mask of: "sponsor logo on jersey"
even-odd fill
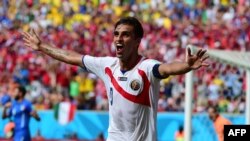
[[[118,80],[121,81],[127,81],[127,77],[118,77]]]
[[[130,84],[131,89],[135,91],[139,90],[140,88],[140,81],[138,80],[133,80]]]

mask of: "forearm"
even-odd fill
[[[41,120],[39,116],[37,114],[36,116],[32,116],[38,121],[40,121]]]
[[[31,116],[33,117],[38,121],[40,121],[41,120],[39,116],[36,111],[32,111],[34,112],[31,112]]]
[[[8,117],[7,110],[7,108],[3,108],[2,119],[4,119]]]
[[[41,43],[40,46],[40,51],[60,61],[62,61],[69,64],[81,66],[82,64],[81,59],[82,57],[83,56],[78,53],[73,51],[61,49],[49,44],[43,43]]]
[[[159,71],[162,76],[177,75],[184,74],[190,71],[191,69],[189,65],[187,64],[189,63],[183,62],[172,62],[174,63],[166,64],[161,64],[159,68]]]

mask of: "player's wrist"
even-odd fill
[[[42,45],[42,41],[40,39],[37,44],[38,48],[39,47]]]
[[[190,62],[185,62],[186,70],[189,71],[193,70],[192,64],[188,63]]]
[[[39,41],[37,44],[37,49],[35,50],[39,51],[42,51],[43,42],[40,40]]]
[[[192,66],[190,62],[186,61],[185,60],[184,64],[186,68],[191,68]]]

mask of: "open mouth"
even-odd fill
[[[119,43],[117,43],[116,46],[117,53],[121,53],[123,49],[123,44]]]

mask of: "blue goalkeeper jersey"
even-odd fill
[[[9,116],[12,117],[13,120],[15,124],[14,133],[14,141],[30,141],[31,139],[30,133],[29,130],[29,123],[31,115],[30,114],[32,110],[32,106],[31,102],[27,100],[24,100],[20,102],[16,101],[14,101],[13,100],[12,105],[9,111]]]

